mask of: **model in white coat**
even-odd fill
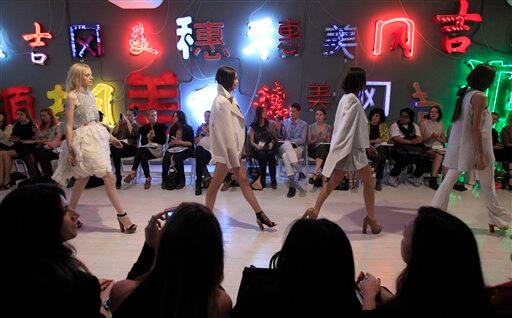
[[[367,233],[367,226],[370,226],[373,234],[381,233],[382,226],[377,223],[375,211],[375,197],[374,180],[365,151],[369,146],[368,123],[361,102],[357,97],[364,88],[366,83],[366,75],[364,70],[360,68],[351,68],[343,83],[343,89],[345,93],[340,100],[335,117],[334,127],[329,154],[326,160],[322,174],[326,177],[330,178],[326,186],[324,186],[318,196],[314,207],[307,210],[302,217],[316,219],[325,200],[342,180],[343,176],[348,172],[356,171],[359,178],[363,181],[364,187],[363,193],[367,214],[363,221],[363,233]]]
[[[215,168],[211,183],[206,194],[205,205],[213,211],[217,194],[225,177],[230,170],[233,173],[240,186],[243,195],[254,211],[256,215],[257,223],[262,231],[264,226],[273,227],[277,224],[269,219],[262,210],[251,188],[241,160],[245,141],[245,120],[234,98],[233,93],[238,84],[237,74],[233,68],[224,66],[218,69],[216,76],[216,80],[218,84],[218,95],[215,99],[212,106],[209,125],[210,137],[210,151]]]
[[[468,86],[458,91],[458,98],[452,119],[453,123],[443,164],[448,170],[443,181],[433,197],[432,206],[447,211],[451,189],[458,179],[461,172],[475,170],[481,187],[481,196],[486,206],[489,219],[489,227],[491,234],[497,228],[507,230],[512,217],[511,213],[499,205],[495,189],[494,176],[494,156],[492,138],[492,117],[488,105],[487,97],[484,92],[493,84],[496,71],[493,67],[481,63],[469,74],[467,80]]]

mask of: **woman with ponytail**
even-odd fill
[[[453,124],[443,165],[449,169],[442,183],[433,198],[432,205],[447,212],[450,192],[462,171],[475,170],[481,187],[481,196],[486,206],[489,219],[489,229],[492,234],[496,227],[504,231],[508,229],[512,214],[499,205],[496,194],[493,173],[493,167],[495,160],[493,152],[492,133],[492,118],[488,106],[487,97],[484,92],[493,84],[496,71],[492,66],[481,64],[471,71],[467,78],[468,86],[461,88],[457,94],[458,98],[452,119]]]

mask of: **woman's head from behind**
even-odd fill
[[[351,67],[349,71],[342,84],[342,88],[346,94],[352,93],[356,95],[359,95],[361,91],[365,88],[366,84],[366,73],[364,69],[357,67]]]
[[[436,311],[445,310],[457,312],[464,310],[469,313],[486,309],[489,300],[483,295],[484,283],[476,241],[469,227],[458,218],[439,209],[431,207],[421,207],[416,218],[405,227],[402,243],[402,256],[407,265],[397,281],[397,297],[409,306],[421,306],[427,311]],[[426,297],[429,301],[425,302]]]
[[[236,70],[231,67],[227,66],[221,66],[217,71],[216,76],[215,78],[217,83],[223,87],[226,91],[231,92],[236,88],[238,84],[238,80],[236,72]]]
[[[467,81],[468,85],[472,88],[481,91],[486,91],[490,87],[491,87],[494,81],[496,72],[495,68],[489,65],[485,64],[479,64],[468,74]]]
[[[299,313],[302,312],[323,310],[330,314],[350,313],[358,308],[355,292],[355,273],[352,249],[349,240],[341,228],[336,224],[325,219],[318,220],[299,220],[293,224],[280,252],[277,264],[281,279],[280,281],[282,292],[289,305]]]
[[[219,223],[213,213],[206,206],[196,203],[182,203],[175,210],[173,214],[169,217],[161,235],[154,266],[147,279],[147,284],[152,284],[155,291],[161,294],[165,302],[158,305],[162,314],[166,314],[167,317],[182,316],[196,317],[198,313],[204,313],[203,317],[207,317],[207,305],[214,295],[223,278],[224,255],[222,233]]]

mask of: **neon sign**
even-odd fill
[[[132,27],[132,31],[131,38],[129,41],[130,48],[129,51],[131,55],[137,56],[143,53],[143,52],[147,52],[156,55],[158,54],[158,51],[150,47],[149,41],[146,38],[144,34],[144,28],[142,23],[138,23],[138,24]]]
[[[393,42],[391,46],[391,51],[395,49],[399,46],[402,47],[405,57],[410,58],[414,55],[414,32],[415,26],[413,21],[409,19],[405,18],[393,18],[395,19],[383,20],[379,20],[376,22],[374,40],[373,55],[378,56],[382,54],[383,32],[386,26],[393,24],[402,24],[406,27],[400,31],[402,32],[393,32]]]

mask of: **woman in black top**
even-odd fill
[[[458,218],[437,208],[429,207],[421,207],[418,211],[418,216],[405,227],[401,247],[402,257],[407,265],[397,279],[397,295],[385,304],[379,306],[375,306],[375,298],[379,291],[379,282],[370,275],[371,279],[363,279],[359,284],[363,300],[363,310],[373,310],[366,313],[370,317],[393,317],[397,318],[416,317],[424,318],[431,317],[448,318],[457,317],[494,317],[495,313],[492,307],[491,302],[484,289],[484,282],[476,240],[470,228]]]
[[[169,137],[170,137],[168,145],[169,147],[164,156],[162,168],[162,189],[172,190],[177,189],[182,189],[185,185],[184,160],[185,160],[194,156],[194,134],[193,129],[187,122],[187,117],[183,111],[177,111],[173,113],[174,124],[170,129]],[[174,168],[176,172],[177,180],[172,180],[169,177],[169,172],[172,162],[174,162]]]
[[[30,117],[29,113],[25,108],[21,108],[16,113],[17,116],[16,121],[13,126],[13,130],[10,139],[13,143],[10,150],[0,152],[0,189],[6,189],[11,187],[11,173],[14,159],[21,158],[27,163],[27,168],[29,168],[29,173],[32,177],[36,174],[35,163],[33,155],[34,149],[34,145],[24,143],[24,141],[30,141],[34,139],[36,127]]]
[[[77,223],[78,213],[69,207],[63,190],[53,185],[40,184],[20,187],[8,194],[0,204],[0,215],[3,221],[10,225],[0,230],[0,248],[6,256],[0,263],[0,272],[4,274],[0,285],[2,301],[5,308],[10,307],[17,317],[82,317],[86,318],[103,317],[100,313],[101,302],[100,293],[100,284],[97,278],[90,274],[85,265],[76,258],[73,247],[65,242],[77,236]]]
[[[149,159],[161,158],[163,155],[163,148],[166,142],[166,138],[167,126],[157,122],[158,117],[156,110],[150,110],[148,115],[149,123],[140,127],[139,132],[141,145],[137,150],[130,175],[126,176],[123,182],[130,183],[136,175],[139,165],[141,165],[146,179],[144,186],[144,189],[149,189],[151,185],[151,177],[149,167]]]
[[[264,189],[266,186],[266,177],[267,163],[269,168],[269,173],[271,180],[271,189],[277,189],[276,168],[277,163],[276,158],[276,150],[278,142],[277,137],[277,128],[274,122],[270,121],[266,118],[267,112],[264,107],[258,107],[253,121],[250,126],[250,143],[254,151],[254,155],[258,161],[260,170],[261,184]]]

